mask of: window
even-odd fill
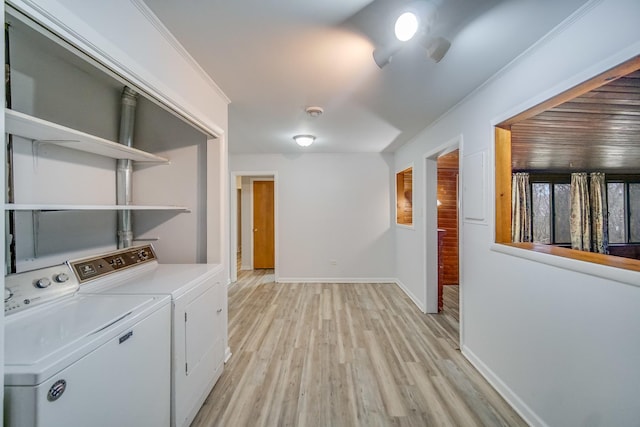
[[[570,219],[570,175],[556,175],[550,176],[530,174],[532,205],[532,228],[533,242],[546,244],[567,245],[571,244],[569,217]],[[640,243],[640,176],[624,176],[608,175],[607,180],[607,199],[609,244],[617,244]]]
[[[639,178],[610,182],[607,183],[608,208],[609,215],[608,219],[609,239],[609,244],[616,244],[640,243],[640,176]]]
[[[640,82],[640,57],[635,57],[518,114],[495,126],[494,153],[495,159],[495,234],[496,250],[529,258],[521,249],[634,271],[640,271],[640,179],[633,181],[613,180],[610,174],[615,170],[621,174],[632,173],[639,178],[637,161],[640,145],[632,132],[625,132],[621,124],[636,123],[637,117],[627,106]],[[566,240],[564,223],[554,215],[569,205],[563,199],[565,188],[559,183],[536,181],[532,187],[532,231],[536,242],[513,243],[512,238],[512,172],[525,170],[569,175],[571,171],[603,170],[607,175],[608,186],[609,199],[610,255],[569,249],[562,244],[549,244]],[[616,93],[617,102],[611,100],[611,92]],[[544,262],[542,257],[530,257]]]
[[[532,200],[532,228],[533,242],[549,244],[571,244],[569,217],[570,219],[570,185],[568,181],[569,177],[562,176],[556,177],[540,177],[534,175],[530,176]]]
[[[410,167],[396,174],[396,199],[397,203],[396,208],[396,220],[397,224],[412,226],[413,217],[412,210],[412,167]]]

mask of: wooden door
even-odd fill
[[[253,181],[253,232],[254,248],[253,259],[254,269],[269,269],[274,268],[275,262],[274,223],[274,181]]]

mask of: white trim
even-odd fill
[[[546,423],[509,387],[485,364],[466,346],[461,346],[461,351],[463,355],[485,379],[505,400],[531,427],[549,427]]]
[[[640,287],[640,272],[574,259],[551,254],[543,253],[532,250],[506,245],[496,243],[491,245],[491,250],[497,252],[560,268],[567,270],[618,282],[633,286]]]
[[[413,224],[409,225],[405,224],[401,224],[396,222],[395,225],[398,229],[399,228],[410,230],[415,230],[415,225]]]
[[[402,281],[396,278],[394,282],[411,300],[421,312],[426,313],[426,309],[425,305],[421,303],[419,299],[414,295]]]
[[[130,0],[132,4],[137,7],[146,19],[157,29],[160,34],[175,50],[178,53],[198,72],[203,80],[208,83],[211,88],[222,98],[228,103],[231,103],[231,100],[213,80],[210,76],[175,37],[149,7],[145,4],[143,0]]]
[[[224,361],[225,365],[229,360],[231,358],[232,354],[230,347],[226,347],[225,352],[225,356]]]
[[[280,283],[316,283],[339,284],[360,284],[364,283],[381,284],[397,284],[397,279],[393,278],[356,278],[350,277],[346,278],[338,277],[325,278],[309,277],[282,277],[275,282]]]
[[[463,154],[462,147],[463,135],[459,134],[446,142],[427,152],[423,156],[424,173],[423,178],[423,227],[424,231],[423,242],[423,252],[424,256],[422,270],[425,313],[438,313],[437,282],[438,273],[437,248],[438,243],[437,228],[437,205],[428,203],[428,201],[437,199],[437,158],[459,149],[458,175],[462,176],[462,161]],[[458,188],[458,241],[459,259],[461,259],[461,224],[462,208],[461,204],[462,196]],[[429,172],[436,174],[436,180],[430,179]],[[436,270],[429,270],[428,265],[435,266]],[[429,228],[430,224],[435,222],[435,228]],[[436,168],[429,167],[431,161]],[[461,268],[461,262],[459,268],[459,277]]]
[[[503,122],[544,102],[568,91],[576,86],[592,79],[600,74],[609,70],[637,56],[640,49],[640,42],[637,42],[609,57],[580,71],[580,72],[566,79],[546,90],[537,94],[493,118],[490,123],[494,127]]]
[[[231,171],[231,178],[228,182],[232,189],[229,193],[229,220],[230,237],[229,240],[229,262],[230,280],[234,283],[237,279],[237,249],[238,245],[237,238],[237,229],[242,225],[237,223],[237,210],[239,202],[237,198],[236,181],[238,177],[245,177],[250,178],[250,185],[252,190],[254,181],[264,181],[268,180],[274,182],[274,228],[275,262],[274,271],[275,281],[278,282],[279,268],[279,225],[278,221],[279,215],[278,200],[278,175],[277,171]],[[241,270],[253,270],[253,235],[251,235],[249,252],[251,255],[248,265],[246,259],[242,260]],[[250,207],[251,229],[253,229],[253,198],[250,196]]]
[[[78,50],[136,87],[197,127],[215,137],[219,137],[225,132],[218,124],[210,122],[206,114],[183,98],[180,94],[173,91],[145,70],[141,74],[106,51],[74,29],[71,24],[77,24],[88,25],[65,12],[65,8],[60,5],[57,9],[55,4],[49,3],[43,6],[32,0],[8,0],[10,6],[29,17],[66,43]],[[200,76],[200,68],[191,68]],[[135,0],[129,0],[137,7]],[[150,24],[157,28],[155,23],[150,21]],[[228,98],[224,96],[223,102],[227,102]],[[202,82],[211,81],[210,77]],[[148,20],[148,16],[143,14],[144,18]],[[62,20],[67,19],[70,24]],[[193,66],[192,61],[187,64]],[[175,52],[182,55],[180,51]]]

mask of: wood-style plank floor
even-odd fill
[[[242,272],[229,292],[229,342],[233,354],[222,375],[193,422],[192,427],[217,426],[525,426],[524,422],[463,357],[458,349],[457,286],[446,287],[444,312],[438,315],[423,315],[395,284],[275,284],[272,271]]]

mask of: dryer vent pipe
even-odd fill
[[[127,146],[132,147],[133,134],[135,121],[135,112],[137,101],[137,93],[125,85],[122,95],[121,102],[121,111],[119,137],[119,143]],[[117,160],[116,177],[116,203],[119,205],[128,205],[132,204],[132,180],[133,164],[132,160],[124,159]],[[133,237],[131,215],[131,210],[121,211],[117,211],[117,230],[118,248],[126,248],[132,246],[133,242]]]

